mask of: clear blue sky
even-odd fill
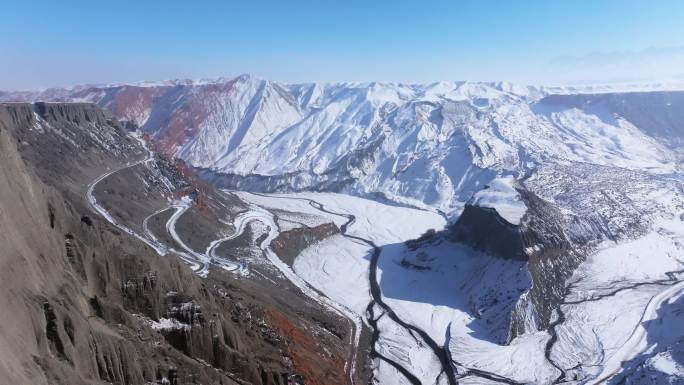
[[[269,1],[29,1],[1,0],[0,5],[0,89],[20,89],[73,84],[229,76],[249,72],[265,78],[289,82],[330,80],[421,82],[439,80],[507,80],[524,83],[551,83],[671,77],[682,76],[684,58],[684,1],[611,0],[561,1],[372,1],[338,0],[301,1],[291,0]]]

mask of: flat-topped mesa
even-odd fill
[[[107,119],[103,110],[91,103],[58,103],[36,102],[34,105],[35,112],[43,119],[49,122],[66,121],[76,124],[82,124],[86,123],[101,124],[111,123],[111,119]]]
[[[69,123],[77,125],[89,123],[100,125],[116,125],[116,121],[112,118],[108,118],[104,110],[100,109],[97,105],[90,103],[82,103],[60,102],[53,103],[41,102],[32,103],[22,102],[4,102],[0,104],[0,118],[7,126],[36,125],[40,119],[48,123]]]
[[[452,226],[449,232],[449,238],[454,241],[466,244],[475,249],[494,256],[517,260],[527,260],[528,256],[525,251],[521,221],[527,213],[527,207],[516,187],[520,188],[519,184],[511,177],[493,179],[483,190],[476,193],[466,205],[463,212],[456,223]]]
[[[52,175],[70,174],[78,170],[83,170],[82,165],[87,163],[96,171],[100,166],[104,169],[125,163],[131,159],[138,159],[146,152],[137,140],[129,135],[115,119],[108,119],[107,114],[94,104],[88,103],[15,103],[0,103],[0,127],[11,132],[22,144],[19,150],[27,162],[44,165],[35,169],[40,175],[52,181]]]
[[[546,329],[549,325],[553,311],[561,301],[564,294],[566,281],[585,258],[585,246],[589,240],[582,221],[575,217],[570,218],[563,214],[555,205],[540,198],[512,178],[496,178],[469,201],[459,219],[446,231],[450,240],[463,243],[475,249],[496,257],[528,262],[528,268],[532,281],[532,285],[528,295],[521,297],[512,317],[509,339],[526,332]]]
[[[573,245],[586,243],[586,239],[571,229],[576,228],[577,218],[568,218],[555,205],[540,198],[511,177],[494,178],[483,190],[473,195],[472,199],[466,204],[463,212],[457,221],[449,228],[449,238],[454,241],[466,244],[475,249],[497,257],[518,260],[531,260],[548,253],[548,248],[562,251],[571,250]]]
[[[8,103],[0,103],[0,127],[4,126],[8,127],[25,125],[30,126],[35,123],[35,117],[33,113],[33,104],[29,103]]]

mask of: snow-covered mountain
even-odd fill
[[[471,195],[497,174],[509,174],[519,178],[528,175],[541,164],[578,162],[665,174],[681,172],[684,92],[610,93],[613,88],[560,88],[526,87],[505,83],[442,82],[430,84],[365,83],[331,83],[285,84],[243,75],[236,78],[211,81],[181,81],[52,89],[36,93],[4,93],[0,99],[61,100],[96,102],[119,118],[133,121],[154,137],[166,152],[178,156],[220,184],[270,190],[297,190],[312,189],[341,191],[362,195],[380,194],[393,200],[431,206],[447,212],[460,208]]]
[[[309,191],[296,194],[267,195],[240,193],[253,208],[269,208],[258,212],[272,232],[291,214],[290,227],[309,215],[323,215],[341,231],[303,251],[292,261],[294,274],[327,296],[380,333],[371,345],[384,360],[376,360],[372,369],[381,383],[453,383],[457,377],[467,383],[497,382],[546,384],[563,382],[600,383],[619,374],[663,372],[657,365],[681,363],[682,333],[665,330],[678,319],[684,272],[684,92],[655,85],[616,88],[607,86],[563,88],[523,87],[505,83],[442,82],[429,84],[356,83],[282,84],[245,75],[232,79],[73,87],[32,93],[0,92],[0,100],[59,100],[95,102],[118,118],[134,122],[155,140],[160,150],[183,159],[218,186],[257,192]],[[417,206],[425,210],[383,204],[377,198]],[[339,194],[315,193],[311,190],[340,192],[377,199],[369,200]]]

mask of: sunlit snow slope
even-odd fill
[[[63,99],[95,102],[113,112],[117,117],[133,121],[156,139],[165,151],[180,157],[225,187],[239,187],[272,191],[317,189],[366,195],[378,193],[393,200],[429,205],[448,212],[458,208],[496,174],[509,174],[519,178],[529,174],[541,164],[579,162],[647,171],[658,174],[681,172],[684,92],[653,92],[607,93],[612,89],[604,87],[595,94],[568,94],[575,92],[596,92],[593,88],[575,89],[524,87],[500,83],[440,82],[431,84],[341,83],[284,84],[244,75],[236,78],[211,81],[180,81],[131,85],[90,86],[47,90],[40,93],[0,93],[0,99]]]

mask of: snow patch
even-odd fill
[[[164,318],[160,318],[159,322],[151,320],[150,325],[152,329],[161,331],[180,330],[188,331],[192,328],[190,325],[183,323],[175,319]]]
[[[485,188],[474,195],[471,201],[472,205],[481,207],[492,208],[496,210],[498,214],[511,224],[518,225],[528,209],[515,188],[515,179],[511,176],[495,178]]]
[[[684,367],[677,362],[672,357],[669,352],[661,352],[650,358],[646,363],[651,366],[655,369],[665,374],[672,376],[677,376],[682,377],[684,374]]]

